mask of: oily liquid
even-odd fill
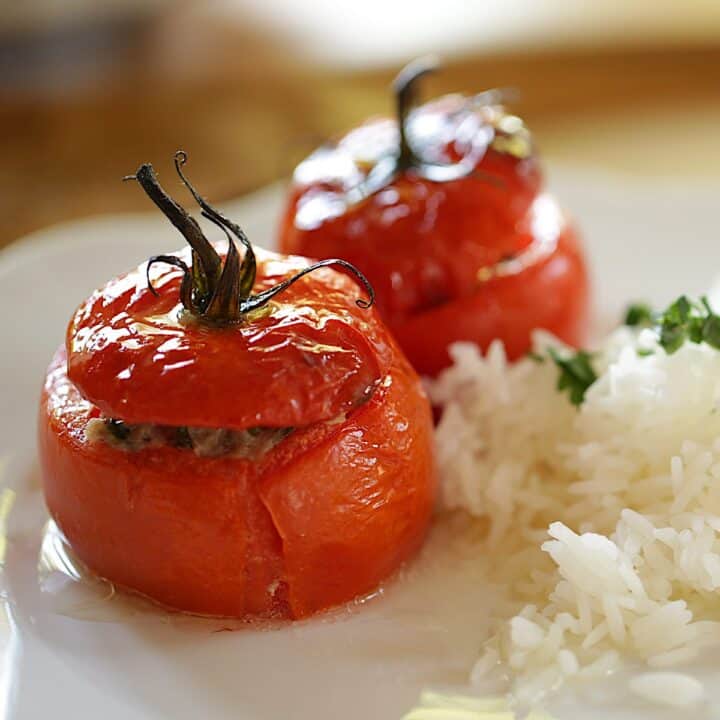
[[[505,695],[512,681],[508,668],[500,664],[479,687],[467,687],[469,671],[491,629],[488,622],[503,602],[501,594],[493,600],[494,591],[487,579],[492,576],[483,543],[488,528],[459,514],[439,516],[419,557],[404,568],[377,593],[301,622],[244,622],[240,620],[196,616],[166,609],[143,597],[125,591],[91,573],[74,554],[65,537],[53,521],[45,523],[38,565],[38,581],[50,612],[86,622],[113,623],[138,629],[161,623],[175,639],[181,633],[199,641],[195,647],[207,646],[205,641],[211,634],[250,629],[250,636],[239,632],[236,643],[211,646],[228,662],[238,662],[271,646],[269,667],[298,662],[307,655],[314,662],[330,656],[331,661],[322,673],[332,673],[338,660],[362,667],[362,682],[377,683],[377,665],[383,665],[399,673],[388,689],[381,683],[390,703],[394,701],[398,687],[419,685],[407,701],[405,712],[421,687],[458,694],[479,695]],[[548,698],[558,717],[576,717],[578,707],[608,708],[608,714],[633,702],[625,686],[628,675],[621,674],[574,686],[569,683],[560,695]],[[243,697],[260,679],[256,678],[241,687]],[[251,653],[243,649],[247,642],[256,643]],[[651,717],[638,713],[632,720]],[[272,701],[263,695],[261,706]],[[653,720],[667,715],[653,715]],[[260,637],[253,630],[263,631]]]
[[[213,632],[238,630],[250,627],[254,629],[272,629],[287,626],[291,622],[284,620],[260,619],[240,619],[197,615],[168,608],[134,591],[117,586],[112,582],[93,573],[75,554],[67,539],[54,521],[49,519],[43,529],[38,564],[38,582],[41,592],[51,599],[54,613],[77,619],[98,622],[125,622],[129,619],[154,620],[168,624],[207,630]],[[369,594],[354,600],[340,608],[323,613],[324,618],[338,617],[352,613],[359,605],[364,605],[383,594],[383,590],[379,589]]]
[[[149,602],[118,591],[114,584],[91,573],[75,555],[67,540],[53,520],[49,520],[44,526],[38,562],[38,583],[41,591],[51,598],[54,611],[59,614],[81,619],[104,622],[118,620],[122,616],[133,615],[148,611]]]
[[[300,622],[246,624],[237,620],[198,617],[171,611],[123,590],[91,573],[78,558],[55,523],[34,524],[33,535],[42,531],[42,546],[32,545],[38,563],[27,592],[37,624],[30,630],[72,649],[77,637],[78,667],[89,662],[113,681],[113,687],[141,688],[148,705],[164,717],[191,717],[178,712],[169,692],[186,698],[188,678],[193,688],[205,688],[218,707],[212,717],[231,718],[239,709],[245,718],[289,717],[312,718],[346,717],[350,720],[363,720],[370,717],[400,717],[412,706],[422,688],[463,687],[487,630],[482,621],[482,608],[489,593],[472,539],[466,532],[478,528],[438,518],[420,555],[371,596]],[[150,678],[149,666],[180,679],[170,686],[156,686]],[[118,655],[97,653],[97,646],[119,647]],[[133,663],[131,651],[141,652],[145,665]],[[294,703],[302,696],[304,710],[298,713]],[[58,616],[71,619],[73,623],[60,622]],[[387,706],[388,715],[377,712]]]
[[[347,687],[385,693],[387,702],[392,704],[405,687],[414,687],[401,711],[408,710],[421,687],[463,694],[497,695],[507,692],[511,678],[507,668],[500,665],[482,687],[467,688],[468,673],[491,629],[486,622],[499,608],[506,617],[508,608],[499,607],[488,579],[492,577],[483,543],[486,527],[459,514],[438,517],[420,556],[372,595],[302,622],[245,622],[238,620],[195,616],[166,609],[138,595],[124,591],[89,571],[77,558],[56,523],[48,520],[43,529],[36,576],[46,612],[86,622],[112,623],[138,629],[140,623],[163,627],[162,636],[177,638],[179,632],[199,641],[194,647],[207,647],[204,664],[223,657],[228,664],[253,658],[260,670],[244,684],[231,680],[222,690],[231,696],[237,691],[239,704],[245,703],[269,672],[286,662],[298,667],[331,659],[321,667],[322,684],[336,670],[340,658],[362,672]],[[549,709],[558,717],[618,717],[636,720],[674,718],[678,715],[652,706],[643,707],[628,693],[627,681],[634,672],[648,670],[630,666],[625,671],[589,682],[567,685],[551,700]],[[691,669],[711,689],[719,660],[716,652]],[[258,707],[278,712],[268,717],[289,715],[282,701],[261,692]],[[250,635],[238,633],[237,642],[209,645],[202,640],[222,631],[251,630]],[[701,720],[716,718],[720,705],[708,704],[692,716]],[[392,669],[392,683],[378,683],[378,666]],[[348,712],[350,720],[371,715]],[[257,635],[252,630],[282,631]],[[5,506],[0,495],[0,521]],[[313,681],[312,669],[303,678]]]

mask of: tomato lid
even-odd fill
[[[383,357],[386,353],[385,331],[374,310],[360,308],[355,304],[361,290],[348,275],[324,267],[296,282],[275,299],[237,323],[214,327],[188,316],[179,300],[183,273],[177,268],[150,271],[154,294],[147,282],[147,262],[128,274],[115,279],[91,295],[77,310],[67,330],[68,375],[81,394],[106,416],[132,423],[149,423],[242,429],[259,426],[279,427],[300,426],[341,416],[366,399],[383,373]],[[260,292],[310,266],[308,260],[257,250],[257,272],[253,290]],[[191,256],[188,251],[172,255],[187,262]]]

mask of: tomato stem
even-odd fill
[[[241,304],[243,312],[249,312],[263,306],[279,293],[286,289],[304,276],[320,268],[330,266],[339,266],[351,272],[363,285],[368,295],[369,300],[356,299],[357,306],[367,310],[373,305],[375,298],[374,289],[364,274],[352,264],[339,258],[321,260],[309,266],[290,278],[269,289],[250,297]]]
[[[355,303],[362,308],[368,308],[374,303],[374,291],[366,277],[350,263],[339,259],[327,259],[311,265],[273,287],[256,294],[252,294],[257,272],[257,262],[253,247],[242,229],[209,204],[197,191],[187,178],[182,169],[187,160],[187,154],[182,150],[175,153],[175,168],[183,183],[201,208],[201,215],[222,229],[228,239],[228,250],[224,261],[203,233],[197,221],[161,188],[151,163],[143,164],[134,175],[127,176],[124,180],[137,180],[148,196],[182,234],[192,249],[192,263],[191,268],[177,255],[158,255],[150,257],[146,266],[147,284],[152,293],[158,295],[150,276],[150,269],[156,263],[165,263],[180,269],[184,273],[180,289],[180,299],[184,309],[197,318],[215,325],[227,324],[243,320],[248,313],[267,304],[271,299],[309,273],[320,268],[335,265],[347,270],[360,281],[369,296],[369,300],[359,299]],[[242,262],[232,235],[239,240],[245,251]]]
[[[135,175],[127,176],[124,180],[136,179],[148,196],[182,234],[199,258],[208,277],[214,279],[219,275],[221,266],[221,258],[206,238],[196,220],[191,216],[162,189],[151,164],[143,164]]]
[[[418,81],[423,77],[439,68],[439,60],[434,56],[425,56],[414,60],[402,69],[393,82],[393,89],[396,100],[396,110],[399,135],[399,153],[397,161],[398,169],[403,170],[421,164],[412,147],[408,135],[408,117],[418,98]]]
[[[479,142],[473,145],[467,155],[456,162],[445,163],[427,160],[422,157],[422,148],[414,148],[410,140],[410,115],[418,99],[418,83],[421,78],[439,68],[439,62],[435,56],[426,56],[417,59],[405,66],[396,77],[392,85],[396,101],[396,112],[399,135],[399,146],[397,152],[380,158],[360,183],[346,191],[345,199],[349,206],[363,201],[391,183],[401,174],[406,173],[434,183],[444,183],[468,177],[502,185],[502,180],[478,171],[477,165],[487,149],[487,142],[481,137]],[[478,105],[494,103],[499,97],[497,91],[489,91],[476,96],[463,105],[462,112],[472,113]]]

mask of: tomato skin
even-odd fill
[[[81,304],[67,328],[68,376],[84,397],[96,405],[104,415],[129,422],[231,428],[300,426],[333,418],[347,411],[381,377],[386,352],[384,332],[373,309],[365,310],[355,305],[365,292],[346,275],[325,268],[303,278],[247,321],[224,327],[209,327],[196,321],[184,322],[179,297],[181,274],[175,267],[155,274],[156,296],[149,290],[144,265],[129,274],[112,280]],[[283,256],[257,249],[258,269],[255,292],[265,290],[310,264],[305,258]],[[176,253],[189,262],[189,252]]]
[[[572,346],[581,346],[585,340],[589,321],[589,284],[577,236],[571,226],[566,225],[559,234],[557,247],[549,257],[516,275],[490,279],[469,296],[456,299],[407,318],[393,328],[396,338],[420,375],[434,376],[451,364],[448,347],[456,342],[472,342],[486,350],[494,339],[502,338],[509,360],[517,359],[527,352],[532,331],[537,328],[546,329]]]
[[[293,465],[261,482],[260,493],[284,542],[290,602],[297,615],[305,616],[348,599],[347,578],[351,575],[360,595],[372,590],[420,547],[432,512],[435,489],[432,450],[432,420],[426,408],[413,398],[420,391],[417,377],[405,360],[396,367],[380,397],[371,399],[330,438],[310,450]],[[329,484],[329,471],[319,472],[320,468],[342,468]]]
[[[431,182],[408,169],[362,202],[342,204],[345,193],[364,176],[366,166],[396,148],[396,130],[390,121],[370,121],[339,141],[338,146],[319,150],[298,166],[279,232],[280,250],[319,258],[341,256],[361,268],[376,289],[379,310],[417,371],[434,375],[449,363],[445,341],[464,340],[476,342],[484,348],[497,336],[507,343],[510,357],[516,357],[529,349],[531,328],[544,327],[572,345],[583,342],[589,300],[587,272],[576,233],[567,227],[558,230],[555,270],[568,252],[573,258],[552,283],[547,272],[538,272],[535,260],[515,275],[479,281],[481,274],[509,257],[522,257],[543,241],[543,229],[536,226],[537,204],[553,202],[542,191],[543,179],[535,152],[519,158],[495,149],[490,142],[491,109],[486,117],[479,111],[474,132],[488,143],[476,166],[480,177],[466,177],[446,182]],[[456,118],[459,99],[451,96],[416,109],[412,124],[418,129],[419,143],[445,162],[457,159],[460,130]],[[554,303],[568,307],[565,311],[548,312],[544,292],[553,293]],[[492,312],[492,318],[473,317],[479,312]],[[500,311],[508,313],[504,321],[495,317]]]
[[[299,618],[370,591],[414,552],[428,528],[435,491],[430,411],[419,382],[402,355],[389,344],[390,361],[384,381],[371,398],[339,424],[317,423],[296,431],[257,462],[236,458],[202,458],[188,450],[160,446],[129,453],[85,438],[84,427],[99,409],[83,398],[67,376],[65,350],[60,348],[50,367],[41,400],[39,420],[39,449],[46,501],[51,514],[81,560],[95,573],[171,608],[201,614],[241,617]],[[353,565],[324,567],[334,556],[325,549],[331,536],[359,561]],[[364,469],[373,452],[391,471],[368,488]],[[357,450],[348,445],[347,437],[359,436]],[[300,517],[312,509],[312,520]],[[359,533],[358,522],[368,523]]]

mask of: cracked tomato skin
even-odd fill
[[[307,375],[303,359],[295,376],[288,367],[276,379],[275,366],[260,353],[253,382],[295,408],[273,415],[258,402],[259,394],[248,391],[248,421],[259,413],[268,426],[274,418],[283,426],[291,411],[297,429],[256,461],[235,457],[199,457],[189,449],[154,445],[132,453],[85,437],[87,421],[103,415],[105,408],[83,396],[81,367],[105,368],[88,357],[73,366],[73,331],[50,365],[42,395],[39,417],[39,448],[46,501],[51,514],[81,561],[97,574],[171,608],[202,614],[248,618],[301,618],[373,591],[420,547],[430,522],[436,489],[430,408],[417,376],[373,311],[354,308],[359,289],[348,277],[334,272],[307,276],[293,286],[299,314],[323,309],[318,283],[347,296],[345,317],[325,324],[327,348],[344,347],[350,355],[358,339],[349,331],[361,316],[365,345],[357,345],[370,360],[342,365],[344,379],[356,373],[373,384],[372,392],[358,404],[356,387],[350,386],[355,405],[348,410],[347,384],[325,388],[325,379],[336,377],[334,368]],[[158,357],[156,345],[125,344],[125,363],[137,372],[151,361],[175,365],[176,358]],[[206,399],[202,418],[207,426],[220,427],[228,416],[237,421],[241,414],[226,415],[228,403],[244,404],[245,396],[226,392],[215,407]],[[137,307],[148,307],[150,325],[158,308],[178,297],[173,271],[157,284],[161,298],[134,298]],[[289,331],[277,348],[286,363],[298,362],[293,354],[300,341]],[[266,330],[275,311],[287,322],[291,298],[286,296],[265,318]],[[141,417],[132,405],[133,391],[123,389],[121,407],[132,418]],[[176,415],[162,415],[177,425],[186,423],[181,404],[165,397]],[[118,309],[113,300],[106,305],[108,328],[114,324]],[[144,291],[126,276],[116,282],[143,296]],[[115,387],[109,380],[106,407],[115,408]],[[90,298],[95,331],[98,325],[97,298]],[[262,254],[263,262],[287,262],[277,256]],[[213,340],[206,337],[197,350],[205,354]],[[336,415],[318,420],[318,406]],[[219,334],[218,347],[224,352],[230,340]],[[331,303],[333,318],[339,311],[337,297]],[[184,382],[179,369],[173,370],[175,382]],[[297,328],[298,337],[305,338],[306,326]],[[114,358],[111,371],[123,373]],[[186,352],[196,336],[188,335]],[[70,328],[82,327],[75,317]],[[325,363],[334,362],[331,349]],[[78,311],[83,318],[87,303]]]
[[[432,376],[450,364],[447,345],[456,341],[473,341],[485,349],[494,338],[503,340],[512,359],[528,350],[532,328],[545,328],[573,346],[583,342],[588,319],[589,294],[587,272],[578,236],[553,199],[543,191],[543,177],[528,134],[518,135],[518,120],[491,106],[458,113],[465,98],[449,96],[417,108],[410,117],[409,130],[416,146],[434,162],[452,162],[472,156],[476,175],[444,182],[432,182],[407,169],[389,183],[360,202],[348,200],[347,192],[365,178],[370,167],[397,148],[397,127],[392,120],[373,120],[347,134],[336,145],[322,147],[298,166],[279,232],[280,250],[316,258],[343,257],[363,271],[375,288],[379,311],[418,372]]]

